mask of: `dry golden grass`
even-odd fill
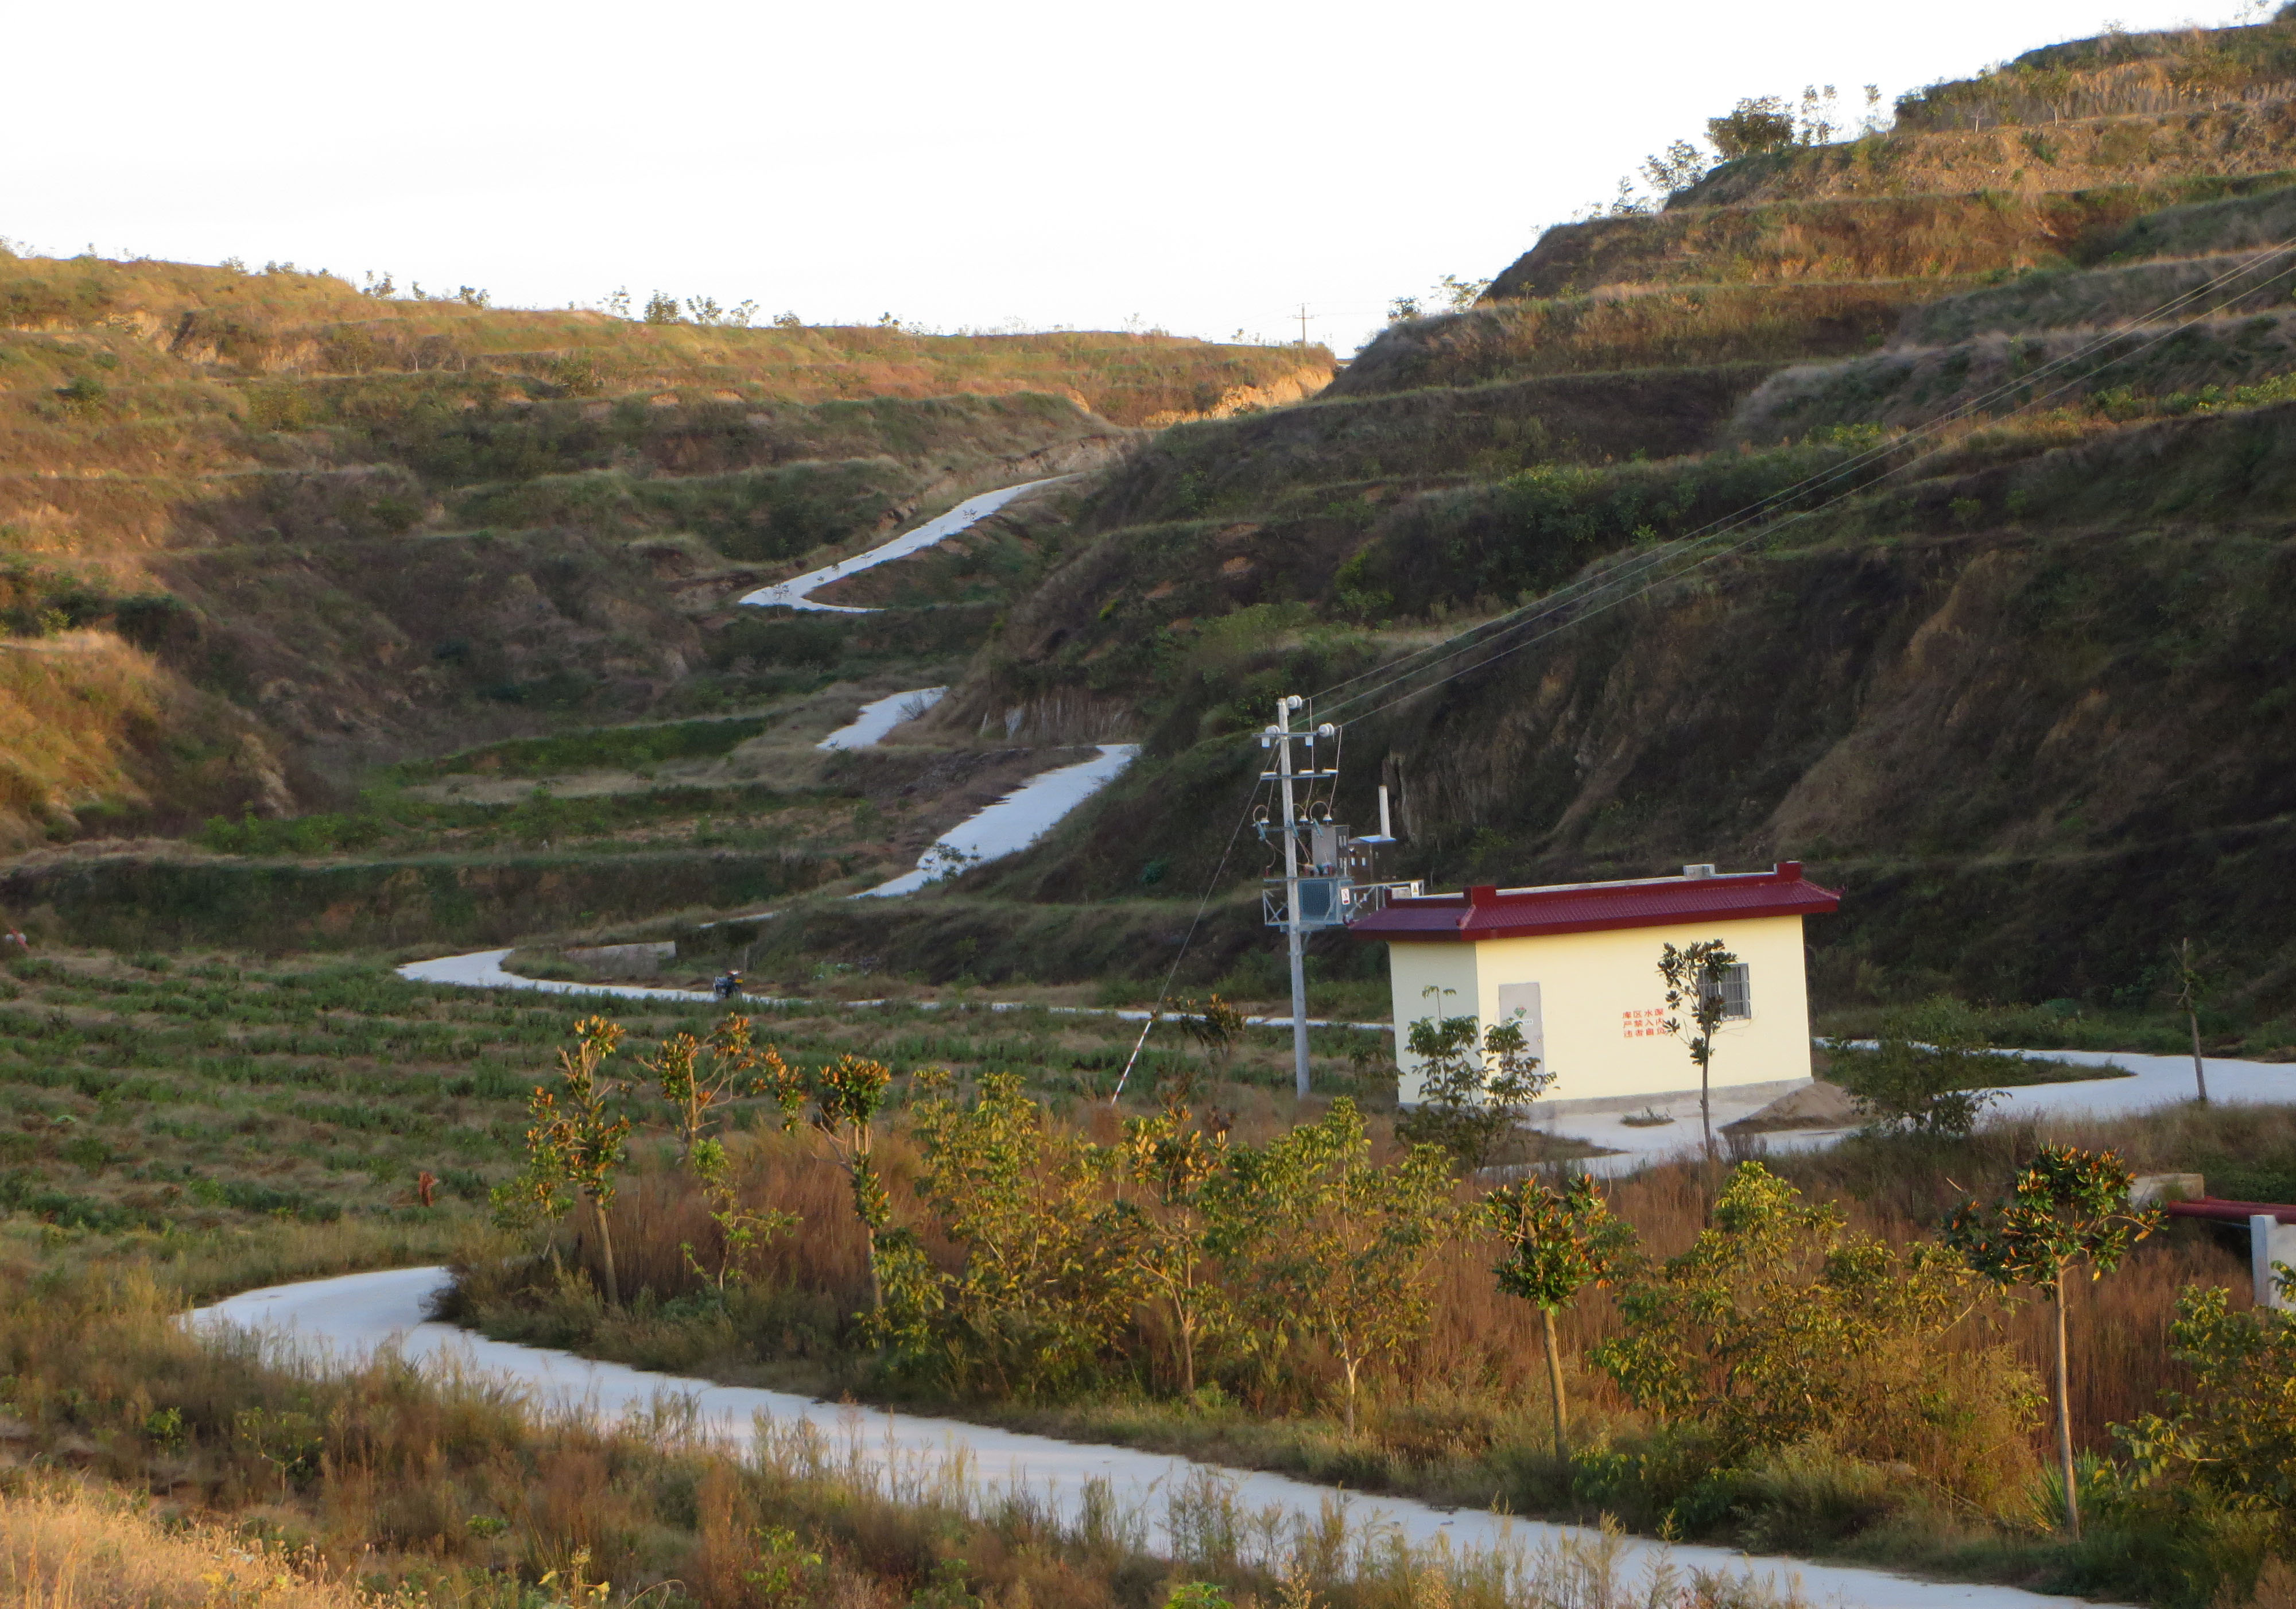
[[[1898,131],[1870,138],[1811,147],[1727,165],[1691,191],[1685,200],[1694,204],[1726,204],[1823,196],[1899,196],[1997,191],[2030,194],[2149,183],[2180,175],[2261,175],[2296,167],[2296,103],[2263,105],[2231,104],[2190,114],[2136,115],[2054,124],[2043,128],[2005,127]]]
[[[107,364],[105,413],[124,405],[112,382],[203,374],[309,377],[425,371],[521,373],[603,395],[692,387],[687,402],[709,398],[792,401],[1044,391],[1065,394],[1117,423],[1165,423],[1298,398],[1328,381],[1332,358],[1323,348],[1232,346],[1168,335],[1091,332],[937,335],[884,326],[741,327],[633,322],[590,310],[498,309],[446,300],[368,298],[335,277],[299,273],[251,274],[189,264],[0,257],[0,330],[21,332],[7,346],[34,359],[37,373],[15,379],[20,396],[37,398],[94,359]]]
[[[1957,194],[1799,200],[1599,218],[1552,228],[1492,285],[1492,300],[1568,296],[1620,283],[1744,283],[1957,276],[2028,268],[2057,259],[2087,236],[2176,197],[2176,191],[2126,187],[2085,194],[1997,197]]]
[[[1092,1509],[1065,1523],[1024,1491],[981,1485],[959,1460],[922,1461],[880,1472],[859,1446],[787,1425],[770,1430],[737,1462],[674,1408],[601,1429],[573,1415],[549,1415],[480,1379],[422,1374],[386,1359],[353,1368],[291,1368],[250,1341],[198,1341],[170,1320],[173,1303],[141,1262],[35,1272],[0,1240],[0,1274],[29,1294],[0,1308],[0,1355],[10,1369],[12,1449],[78,1460],[126,1489],[164,1489],[182,1513],[242,1518],[251,1533],[291,1539],[292,1551],[254,1546],[208,1523],[166,1527],[128,1499],[62,1485],[0,1485],[0,1609],[599,1609],[652,1598],[715,1609],[783,1609],[798,1603],[892,1609],[905,1604],[1103,1609],[1162,1602],[1188,1576],[1219,1581],[1238,1605],[1327,1604],[1332,1609],[1493,1609],[1529,1601],[1582,1609],[1767,1604],[1767,1595],[1713,1591],[1699,1578],[1653,1598],[1622,1577],[1613,1544],[1481,1557],[1413,1549],[1354,1527],[1336,1511],[1318,1523],[1259,1528],[1232,1487],[1205,1480],[1170,1498],[1185,1558],[1170,1564],[1139,1551],[1148,1508]]]
[[[1967,281],[1938,277],[1881,281],[1638,287],[1629,291],[1555,300],[1502,302],[1388,329],[1363,351],[1332,389],[1336,395],[1358,396],[1435,385],[1463,386],[1536,375],[1816,358],[1863,351],[1884,341],[1907,308],[1964,288]]]
[[[104,631],[69,631],[34,640],[0,640],[0,844],[19,845],[34,841],[46,821],[68,812],[73,803],[110,796],[142,800],[142,791],[131,778],[125,736],[133,727],[155,721],[168,699],[165,674],[149,657]]]
[[[59,1481],[0,1494],[0,1609],[365,1609],[376,1599],[319,1571],[312,1556],[294,1556],[275,1544],[245,1538],[213,1523],[179,1522],[164,1526],[153,1514],[117,1492]]]

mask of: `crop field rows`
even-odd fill
[[[526,1101],[580,1018],[604,1004],[632,1034],[624,1077],[644,1079],[635,1061],[671,1033],[705,1034],[721,1014],[411,986],[374,961],[267,963],[79,953],[15,963],[0,979],[0,1210],[24,1212],[63,1229],[167,1233],[279,1217],[324,1223],[346,1214],[421,1215],[423,1174],[437,1211],[476,1210],[522,1155]],[[753,1011],[759,1035],[795,1064],[852,1053],[884,1061],[898,1073],[939,1064],[964,1076],[1010,1070],[1061,1109],[1111,1092],[1138,1032],[1116,1018],[899,1007],[852,1009],[832,1001]],[[1245,1096],[1288,1080],[1288,1047],[1265,1033],[1241,1048],[1225,1071]],[[1161,1077],[1193,1063],[1173,1039],[1144,1051],[1130,1088],[1144,1098]],[[1333,1089],[1354,1089],[1362,1070],[1338,1060],[1317,1073]]]

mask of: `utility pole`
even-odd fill
[[[1304,302],[1300,307],[1299,316],[1300,326],[1300,343],[1303,349],[1308,344],[1308,308]]]
[[[1303,939],[1300,898],[1299,824],[1294,800],[1292,714],[1306,702],[1300,695],[1284,695],[1277,700],[1274,741],[1279,751],[1278,766],[1284,857],[1285,924],[1292,1008],[1296,1096],[1304,1101],[1309,1092],[1309,1062]]]

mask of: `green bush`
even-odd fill
[[[1832,1080],[1849,1092],[1857,1111],[1874,1130],[1898,1130],[1934,1137],[1967,1136],[1995,1095],[1985,1087],[2001,1080],[2003,1058],[1988,1051],[1981,1015],[1956,1000],[1941,995],[1917,1007],[1884,1010],[1875,1045],[1869,1047],[1833,1039],[1827,1045]]]
[[[1972,1307],[1973,1277],[1957,1258],[1933,1244],[1897,1246],[1849,1232],[1838,1206],[1804,1203],[1800,1192],[1755,1162],[1734,1170],[1698,1241],[1649,1278],[1627,1285],[1619,1301],[1624,1332],[1588,1352],[1639,1407],[1694,1427],[1710,1441],[1717,1465],[1734,1466],[1798,1444],[1822,1442],[1850,1460],[1905,1463],[1953,1498],[1991,1513],[2007,1512],[2024,1494],[2036,1471],[2029,1438],[2042,1400],[2038,1382],[2005,1346],[1953,1347],[1947,1339]]]

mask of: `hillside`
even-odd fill
[[[1390,326],[1316,399],[1265,415],[1177,425],[1103,475],[1078,512],[1080,552],[1025,601],[936,717],[947,728],[1147,739],[1151,759],[1031,862],[974,874],[975,895],[1099,899],[1164,878],[1193,892],[1211,872],[1250,767],[1242,743],[1278,691],[1313,693],[1631,558],[1651,580],[1595,592],[1568,629],[1500,638],[1504,657],[1467,656],[1378,696],[1323,700],[1316,713],[1350,722],[1341,815],[1364,819],[1374,783],[1396,790],[1411,875],[1529,882],[1800,857],[1849,891],[1841,918],[1815,930],[1819,989],[1831,1004],[1912,997],[1944,985],[2000,1001],[2144,1004],[2171,940],[2194,934],[2236,983],[2216,1020],[2254,1047],[2296,1046],[2296,950],[2275,892],[2296,859],[2295,628],[2296,370],[2290,259],[2257,250],[2296,234],[2294,18],[2249,28],[2078,41],[1908,100],[1890,134],[1727,163],[1660,211],[1551,229],[1470,310]],[[1681,543],[1763,498],[1803,513],[1718,550]]]
[[[373,764],[554,726],[742,710],[895,660],[958,654],[978,643],[990,616],[877,621],[878,637],[759,633],[726,606],[741,592],[983,488],[1100,465],[1143,428],[1294,400],[1329,377],[1321,349],[1222,347],[1179,338],[1084,332],[937,336],[893,328],[764,328],[494,308],[469,301],[371,296],[324,274],[0,255],[0,846],[184,827],[213,814],[278,816],[340,800]]]

